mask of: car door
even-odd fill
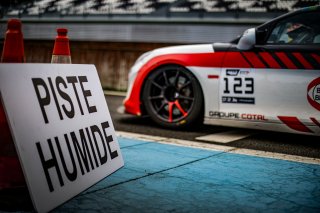
[[[220,79],[220,111],[227,115],[232,115],[227,119],[255,122],[259,127],[259,123],[264,123],[283,124],[284,131],[301,132],[309,133],[320,132],[320,53],[320,37],[319,10],[314,11],[310,10],[291,14],[261,26],[256,29],[256,44],[251,48],[247,50],[240,50],[236,48],[228,52],[223,63],[222,77]]]

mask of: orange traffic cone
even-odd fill
[[[25,181],[18,157],[15,148],[9,127],[7,122],[6,117],[2,103],[0,102],[0,189],[11,188],[15,188],[21,186],[26,186]],[[23,37],[21,29],[21,24],[20,20],[14,19],[8,20],[7,30],[5,38],[1,60],[2,62],[11,63],[21,63],[25,62],[24,52]]]
[[[58,28],[57,31],[58,35],[56,37],[53,52],[52,56],[51,63],[58,63],[71,64],[71,57],[69,45],[69,39],[67,35],[68,31],[67,29],[63,28]]]

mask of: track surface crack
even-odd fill
[[[95,190],[79,195],[80,196],[82,196],[94,193],[98,191],[104,190],[110,188],[116,187],[116,186],[131,182],[148,177],[161,173],[175,169],[188,165],[201,161],[214,157],[230,152],[236,150],[236,148],[230,150],[218,153],[201,158],[190,161],[176,166],[165,169],[158,171],[150,173],[148,173],[145,175],[134,178],[114,184],[111,185],[106,187]]]

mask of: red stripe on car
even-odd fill
[[[259,53],[262,58],[263,58],[265,62],[267,62],[270,67],[271,68],[280,69],[281,67],[271,55],[267,52],[263,52]]]
[[[224,58],[223,65],[223,67],[234,68],[240,68],[238,67],[245,68],[251,68],[251,66],[241,54],[240,52],[227,52]]]
[[[215,53],[203,53],[183,54],[168,54],[154,57],[154,58],[149,61],[146,65],[151,64],[158,64],[156,65],[163,64],[171,64],[169,63],[179,64],[185,66],[209,67],[220,67],[221,65],[222,58],[224,54],[223,52],[219,52]]]
[[[320,63],[320,56],[316,54],[311,54],[314,59],[316,59],[317,62]]]
[[[292,54],[295,56],[293,57],[297,58],[297,60],[305,67],[303,68],[309,69],[313,69],[312,65],[299,53],[297,52]]]
[[[287,68],[292,69],[297,69],[297,68],[294,64],[288,57],[285,53],[281,52],[276,52],[275,54],[278,56],[281,61],[285,64]]]
[[[316,120],[316,119],[312,117],[313,118],[309,118],[319,127],[320,127],[320,122]]]
[[[312,131],[305,125],[296,117],[282,116],[278,116],[279,119],[290,128],[297,131],[309,133],[312,133]]]
[[[208,75],[208,79],[218,79],[219,77],[219,75]]]
[[[254,52],[243,52],[244,56],[245,58],[246,56],[246,59],[250,61],[250,62],[253,66],[255,68],[266,68],[266,67],[263,63],[257,56]]]

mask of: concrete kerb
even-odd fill
[[[229,146],[219,145],[207,143],[198,142],[171,138],[155,136],[132,133],[120,131],[116,131],[117,136],[142,140],[144,141],[155,142],[180,146],[186,147],[190,147],[209,150],[219,151],[227,153],[239,154],[252,156],[269,158],[289,161],[296,162],[312,164],[320,165],[320,159],[286,154],[269,152],[265,151],[253,150]]]

